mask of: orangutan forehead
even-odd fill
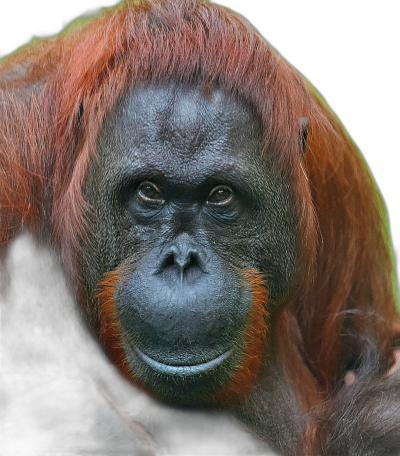
[[[123,131],[130,131],[134,134],[145,135],[147,140],[157,139],[169,143],[178,151],[187,152],[199,149],[204,141],[214,140],[229,137],[234,138],[238,131],[247,131],[249,135],[259,140],[261,136],[261,122],[249,103],[219,89],[206,93],[197,86],[179,86],[175,84],[151,84],[128,92],[121,99],[113,116],[112,123],[123,128]]]

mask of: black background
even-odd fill
[[[398,87],[394,80],[398,78],[394,61],[399,57],[397,49],[398,33],[395,22],[396,15],[393,9],[379,8],[375,3],[364,4],[358,9],[349,6],[349,2],[321,2],[321,7],[311,8],[307,2],[292,3],[283,1],[276,3],[252,0],[237,2],[230,0],[218,2],[238,12],[248,19],[275,48],[319,90],[339,117],[367,160],[388,205],[396,250],[400,252],[400,221],[397,215],[400,177],[398,167],[399,148],[395,140],[399,132]],[[103,0],[59,1],[6,0],[7,4],[0,7],[0,55],[9,54],[35,36],[47,36],[56,34],[73,19],[89,10],[103,6],[113,6],[117,1]]]

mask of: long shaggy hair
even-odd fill
[[[382,370],[389,368],[393,360],[391,348],[398,331],[393,260],[384,205],[363,159],[339,122],[308,83],[262,39],[248,22],[229,10],[202,0],[128,0],[113,8],[104,10],[101,15],[82,26],[72,26],[56,39],[37,41],[0,63],[0,241],[4,246],[26,225],[39,236],[50,236],[55,246],[59,247],[66,269],[82,306],[93,320],[98,316],[88,305],[84,285],[81,281],[79,246],[88,230],[87,215],[89,210],[81,193],[90,165],[96,158],[96,141],[104,118],[111,112],[122,93],[129,88],[156,82],[173,82],[200,85],[206,93],[216,87],[248,101],[262,121],[264,136],[263,154],[266,160],[274,160],[292,184],[298,220],[299,267],[292,288],[278,305],[286,307],[281,317],[288,329],[296,328],[302,360],[316,380],[315,387],[326,398],[332,392],[348,367],[357,368],[357,361],[371,340],[378,349]],[[302,116],[309,118],[309,131],[304,157],[299,151],[299,120]],[[303,388],[296,369],[287,362],[287,372],[298,391]]]

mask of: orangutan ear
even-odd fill
[[[309,125],[309,121],[307,117],[301,117],[299,120],[300,129],[299,132],[299,139],[301,151],[301,156],[304,156],[307,142],[308,130]]]

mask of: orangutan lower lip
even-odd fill
[[[231,355],[231,349],[225,352],[219,356],[207,362],[195,365],[185,365],[187,366],[165,364],[155,360],[145,354],[140,350],[136,346],[136,351],[142,360],[149,366],[156,371],[163,374],[175,376],[185,377],[207,372],[217,367]]]

